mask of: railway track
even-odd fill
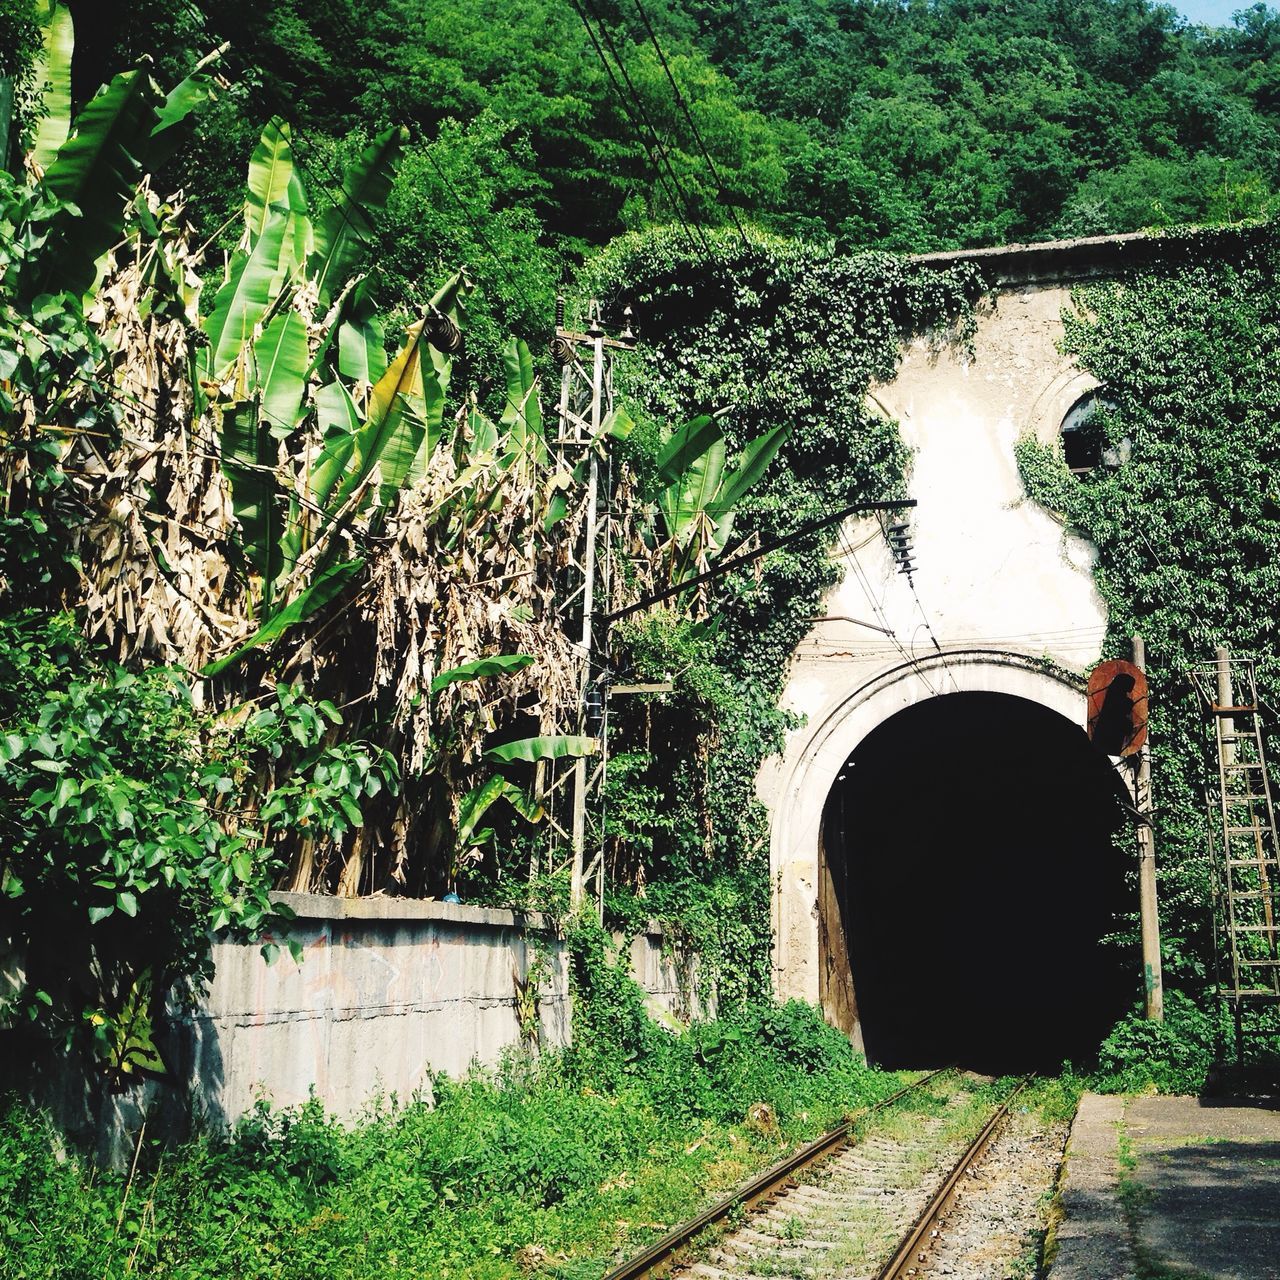
[[[1024,1079],[994,1108],[976,1098],[971,1082],[946,1068],[926,1076],[800,1150],[607,1274],[604,1280],[641,1280],[674,1275],[691,1280],[761,1280],[765,1277],[840,1277],[845,1280],[923,1280],[934,1251],[944,1252],[961,1188],[972,1185],[977,1167],[1008,1121],[1012,1106],[1031,1078]],[[895,1104],[928,1096],[935,1104],[927,1114],[894,1112]],[[708,1229],[723,1224],[728,1228],[719,1240],[708,1244]],[[864,1137],[858,1136],[873,1120],[879,1123]]]

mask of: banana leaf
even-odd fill
[[[505,348],[503,355],[506,378],[506,402],[500,421],[506,427],[510,452],[516,458],[525,458],[543,467],[548,462],[540,404],[537,395],[537,381],[529,348],[523,340],[511,339]]]
[[[487,749],[484,753],[485,758],[492,761],[506,763],[516,761],[533,762],[566,758],[578,758],[595,754],[599,748],[599,740],[593,737],[566,735],[552,735],[521,739]]]
[[[530,666],[535,660],[532,655],[516,654],[512,655],[500,655],[479,659],[442,672],[433,678],[430,687],[432,693],[437,693],[452,684],[486,677],[511,673]]]
[[[229,655],[207,665],[199,673],[206,678],[214,676],[253,650],[264,646],[277,639],[295,624],[306,619],[337,597],[364,566],[362,558],[330,565],[316,573],[311,584],[284,608],[272,615],[248,641]]]
[[[676,483],[670,485],[659,494],[659,504],[670,536],[677,541],[688,538],[720,490],[725,460],[725,447],[723,436],[717,435],[703,452],[690,458],[685,469]]]
[[[334,496],[334,506],[343,506],[370,478],[376,466],[380,473],[379,502],[387,506],[401,488],[420,475],[442,435],[445,400],[453,359],[423,341],[424,318],[408,330],[404,347],[371,389],[365,421],[355,440],[355,465],[348,470]],[[459,323],[463,316],[462,300],[470,286],[460,271],[439,290],[429,305]],[[429,352],[429,365],[424,368],[423,351]]]
[[[342,306],[338,334],[339,351],[338,370],[344,377],[371,386],[377,382],[387,370],[385,335],[367,277],[357,282]]]
[[[614,439],[624,440],[628,438],[637,424],[635,420],[625,406],[619,404],[606,416],[601,426],[601,434],[606,435]]]
[[[355,438],[361,424],[358,410],[348,390],[342,383],[335,381],[324,386],[315,395],[319,425],[323,431],[325,443],[310,472],[309,489],[312,500],[326,510],[330,509],[333,491],[349,466],[354,450]]]
[[[287,253],[281,257],[286,258],[290,272],[306,263],[314,250],[314,229],[309,216],[309,204],[301,178],[296,169],[290,176],[285,202],[291,212],[285,238]]]
[[[283,567],[281,547],[282,515],[282,494],[274,472],[278,451],[277,441],[261,418],[259,402],[247,399],[222,409],[220,439],[223,470],[230,486],[233,509],[241,530],[241,546],[248,562],[263,579],[263,605],[269,608],[271,587]]]
[[[373,239],[373,221],[384,208],[391,189],[395,168],[408,136],[403,127],[393,127],[378,136],[344,175],[343,189],[332,206],[314,225],[314,250],[307,264],[309,274],[316,278],[321,302],[327,303],[357,267],[362,254]]]
[[[257,385],[261,398],[260,412],[273,436],[278,439],[290,434],[300,419],[309,357],[307,328],[304,320],[297,312],[290,310],[274,315],[253,346]]]
[[[210,342],[204,357],[206,375],[213,381],[219,381],[238,358],[274,299],[273,284],[290,213],[284,206],[274,206],[260,235],[249,252],[238,251],[232,258],[228,277],[216,296],[212,312],[203,323]]]
[[[156,120],[143,151],[138,157],[147,168],[154,171],[168,161],[189,136],[189,131],[184,127],[195,109],[216,96],[214,79],[202,73],[204,67],[219,59],[226,44],[201,60],[191,74],[169,91],[158,111]]]
[[[494,776],[468,792],[459,803],[456,843],[461,849],[483,842],[486,835],[492,833],[486,828],[483,832],[477,829],[481,820],[494,803],[504,799],[524,817],[531,822],[538,822],[543,815],[543,808],[534,802],[518,787],[500,776]]]
[[[749,443],[739,456],[735,470],[725,478],[718,493],[708,507],[708,512],[713,519],[719,519],[736,507],[742,498],[761,478],[791,431],[790,424],[783,424],[765,433]]]
[[[375,467],[380,468],[380,502],[387,503],[412,474],[420,451],[427,437],[421,356],[423,320],[408,330],[406,344],[371,391],[365,421],[353,440],[355,465],[348,470],[337,489],[335,505],[344,505],[372,476]]]
[[[43,50],[32,69],[32,80],[35,85],[47,84],[48,88],[42,96],[43,115],[38,124],[31,159],[45,171],[69,135],[71,122],[71,67],[74,44],[73,21],[69,7],[58,0],[47,0],[41,7],[40,20],[44,30]]]
[[[698,458],[703,456],[724,436],[714,417],[702,415],[692,419],[676,429],[656,458],[656,473],[658,481],[667,487],[677,484]]]
[[[57,218],[57,237],[42,256],[44,273],[34,291],[85,293],[96,278],[98,260],[121,238],[125,207],[133,195],[140,172],[137,156],[156,120],[160,94],[148,76],[136,69],[118,75],[82,109],[66,142],[62,144],[46,171],[45,186],[51,195],[75,207],[78,213],[68,210]]]
[[[254,244],[265,228],[274,205],[289,206],[290,188],[295,176],[289,125],[274,118],[267,124],[250,159],[244,214],[250,247]]]

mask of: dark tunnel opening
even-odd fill
[[[824,817],[824,849],[849,954],[853,993],[869,1062],[884,1067],[920,1067],[952,1063],[988,1073],[1059,1069],[1064,1060],[1085,1063],[1136,995],[1137,955],[1103,940],[1136,905],[1134,891],[1126,882],[1129,844],[1118,776],[1077,727],[1044,706],[1005,694],[959,693],[933,698],[894,715],[861,742],[831,792]]]

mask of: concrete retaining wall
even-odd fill
[[[539,1041],[548,1048],[568,1043],[571,1021],[566,960],[562,945],[542,918],[483,908],[390,898],[350,899],[288,894],[280,896],[299,916],[292,934],[303,945],[304,961],[297,965],[286,951],[268,966],[257,948],[221,941],[214,945],[215,977],[203,1009],[174,1026],[176,1066],[189,1085],[194,1106],[216,1123],[232,1122],[262,1096],[281,1106],[305,1101],[312,1089],[332,1114],[352,1119],[376,1092],[404,1099],[429,1089],[433,1073],[464,1074],[473,1063],[491,1065],[523,1036],[517,1009],[517,983],[536,978]],[[662,952],[662,935],[655,929],[633,940],[629,961],[656,1014],[686,1019],[698,1004],[691,990],[694,966]]]

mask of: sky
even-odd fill
[[[1175,8],[1185,17],[1194,22],[1225,26],[1230,26],[1232,14],[1236,11],[1250,7],[1252,0],[1172,0]]]

